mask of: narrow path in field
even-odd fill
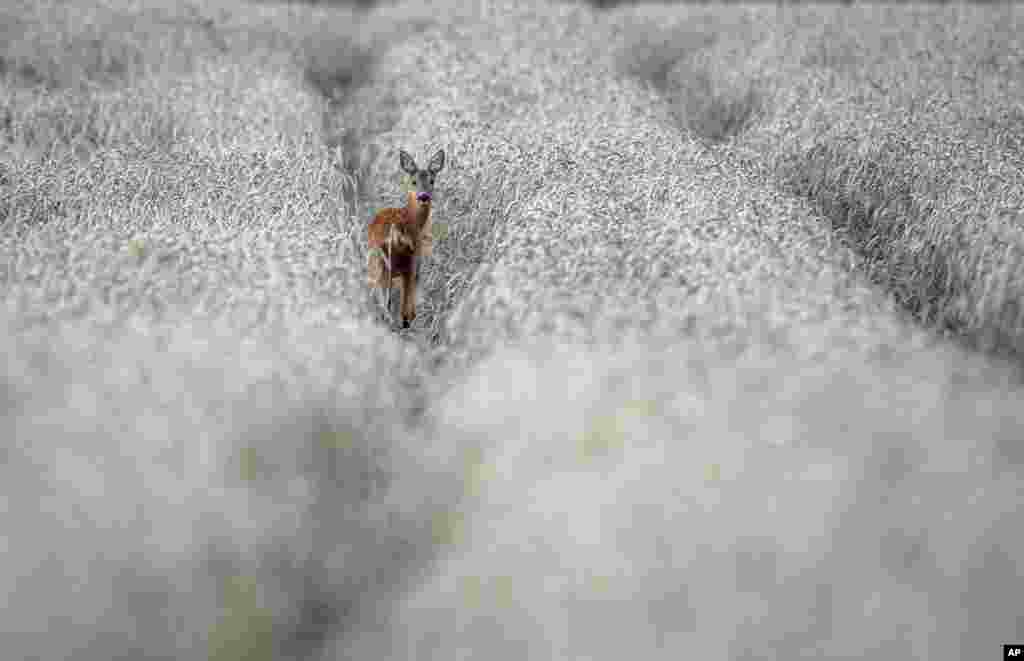
[[[976,9],[904,8],[879,13],[831,8],[738,7],[719,10],[662,8],[614,11],[608,21],[630,34],[617,47],[623,70],[641,84],[652,86],[680,132],[708,144],[718,159],[743,160],[743,167],[764,187],[808,205],[832,235],[856,253],[855,266],[925,330],[1022,365],[1019,292],[1024,283],[1024,236],[1014,218],[1024,200],[1024,172],[1014,142],[1020,137],[1014,121],[1021,96],[1019,50],[1012,39],[1015,16]]]

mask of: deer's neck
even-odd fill
[[[431,207],[431,202],[420,202],[413,191],[407,194],[407,201],[406,212],[409,222],[413,223],[417,228],[422,228],[426,223],[429,218]]]

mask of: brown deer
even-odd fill
[[[410,184],[407,194],[407,205],[403,208],[384,208],[376,214],[368,229],[368,273],[370,287],[387,287],[387,303],[389,316],[392,310],[391,293],[396,283],[400,288],[400,311],[403,328],[408,328],[416,316],[415,299],[418,276],[417,258],[430,255],[432,251],[431,205],[436,176],[444,168],[445,154],[441,149],[431,159],[426,169],[419,169],[414,160],[406,151],[400,150],[400,166]]]

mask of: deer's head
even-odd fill
[[[417,201],[422,204],[429,204],[433,198],[435,180],[438,173],[443,169],[445,161],[445,154],[443,149],[437,151],[430,160],[426,169],[419,169],[412,156],[400,149],[400,167],[405,174],[410,185],[410,191],[414,193]]]

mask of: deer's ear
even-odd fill
[[[400,166],[403,171],[409,174],[415,174],[418,169],[412,156],[403,150],[400,150]]]
[[[445,154],[442,148],[432,157],[427,169],[432,173],[437,174],[443,169],[445,162]]]

